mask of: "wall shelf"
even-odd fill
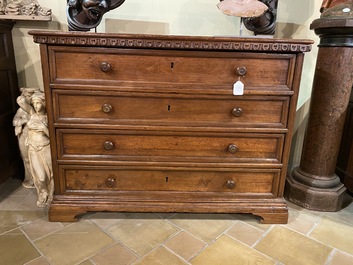
[[[3,20],[14,20],[33,21],[51,21],[52,19],[52,17],[50,16],[42,16],[28,15],[30,16],[22,15],[0,15],[0,19]]]

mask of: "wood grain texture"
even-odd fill
[[[310,50],[310,41],[170,36],[69,33],[32,31],[35,41],[41,44],[43,71],[50,123],[55,184],[55,195],[49,211],[49,218],[53,221],[72,221],[79,215],[89,211],[189,212],[250,213],[260,216],[265,223],[287,223],[288,213],[282,194],[290,147],[303,56],[303,52]],[[245,85],[245,94],[235,97],[232,93],[234,83],[240,79]]]

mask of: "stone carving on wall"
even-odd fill
[[[100,23],[104,14],[109,11],[118,7],[123,4],[126,0],[68,0],[67,5],[67,13],[68,27],[70,31],[89,31],[89,30],[97,27]]]
[[[52,166],[50,148],[50,143],[47,116],[45,108],[45,101],[44,94],[38,88],[21,88],[22,94],[16,99],[19,107],[13,120],[13,124],[15,127],[15,134],[17,134],[19,146],[23,160],[25,169],[25,178],[22,184],[27,188],[36,188],[38,196],[37,201],[37,207],[44,207],[50,203],[52,199],[54,187],[52,170]]]
[[[42,20],[51,20],[51,9],[43,7],[39,4],[37,0],[0,0],[0,15],[2,19],[11,19],[15,20],[20,19],[24,19],[21,17],[25,17],[25,19],[29,19],[29,17],[36,20],[36,17],[48,17]]]

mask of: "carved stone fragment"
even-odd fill
[[[20,11],[21,5],[20,3],[12,2],[6,6],[5,9],[5,14],[10,15],[20,15]]]
[[[247,17],[257,17],[262,15],[268,8],[266,5],[261,2],[257,0],[225,0],[218,3],[217,7],[225,14],[230,16]]]
[[[0,0],[0,14],[10,16],[50,16],[51,14],[51,9],[40,6],[40,5],[37,0],[20,0],[12,1]]]

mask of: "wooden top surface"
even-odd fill
[[[242,51],[269,52],[287,52],[291,53],[304,52],[310,52],[313,40],[295,39],[264,38],[262,37],[229,37],[195,36],[167,35],[128,34],[108,33],[79,32],[49,31],[33,30],[28,33],[34,37],[34,42],[40,44],[57,45],[80,46],[139,48],[171,49],[184,50],[197,50]]]

